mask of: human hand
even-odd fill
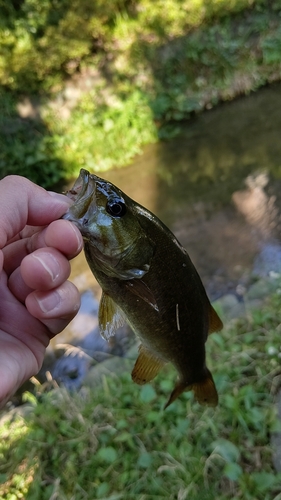
[[[46,191],[23,177],[9,176],[0,181],[0,408],[4,405],[18,388],[41,368],[46,348],[51,338],[64,329],[78,311],[80,304],[79,292],[73,284],[67,280],[70,273],[69,260],[81,251],[83,243],[79,230],[68,221],[58,220],[68,209],[71,202],[67,197]]]

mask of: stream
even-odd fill
[[[99,175],[114,183],[132,198],[152,211],[172,230],[188,252],[199,273],[211,300],[215,300],[226,294],[233,294],[243,302],[243,294],[254,278],[281,272],[281,243],[280,239],[281,185],[281,84],[276,84],[233,102],[223,104],[214,109],[200,114],[183,125],[181,135],[170,141],[147,146],[131,165]],[[52,377],[70,388],[78,388],[94,358],[97,363],[111,356],[123,356],[128,348],[131,335],[127,328],[122,330],[108,344],[100,337],[97,322],[98,304],[101,292],[85,261],[82,254],[73,260],[71,278],[81,292],[82,302],[78,315],[62,333],[52,340],[43,370],[50,370]]]

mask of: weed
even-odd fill
[[[0,57],[0,83],[3,89],[0,95],[1,120],[0,159],[1,176],[11,172],[23,175],[46,187],[50,187],[59,180],[76,175],[81,165],[100,171],[127,164],[146,143],[175,136],[181,131],[180,122],[199,112],[220,102],[254,90],[270,81],[280,79],[280,0],[275,0],[269,3],[264,0],[223,0],[219,1],[191,0],[113,0],[109,2],[43,0],[39,2],[32,0],[4,2],[0,5],[0,41],[2,50]],[[81,82],[84,89],[77,102],[69,104],[70,119],[62,120],[58,104],[46,113],[41,104],[50,99],[52,104],[60,102],[64,93],[65,81]],[[35,96],[41,101],[39,121],[20,117],[17,108],[22,96]],[[98,77],[89,83],[88,74],[92,68]]]
[[[104,379],[102,386],[83,388],[79,394],[70,395],[64,388],[30,397],[27,393],[29,412],[24,418],[17,413],[7,414],[1,425],[0,470],[2,475],[1,498],[9,500],[13,498],[46,499],[55,496],[64,499],[74,498],[78,500],[96,498],[110,499],[153,498],[182,499],[189,498],[210,500],[214,498],[221,500],[240,498],[262,500],[279,499],[281,475],[275,472],[272,463],[271,433],[280,431],[280,423],[277,419],[272,388],[280,370],[280,295],[270,297],[267,308],[257,314],[230,324],[221,334],[213,334],[208,341],[208,363],[214,375],[220,398],[218,409],[205,409],[196,404],[191,393],[185,393],[164,412],[163,406],[174,383],[174,372],[168,368],[151,384],[141,387],[133,384],[128,373]]]

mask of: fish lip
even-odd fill
[[[85,227],[91,215],[97,210],[96,197],[96,188],[97,184],[94,175],[92,175],[85,169],[80,169],[80,174],[72,188],[66,193],[66,196],[71,199],[74,203],[62,217],[62,218],[75,224],[81,232],[85,232]]]

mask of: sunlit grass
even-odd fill
[[[90,92],[83,97],[80,103],[67,121],[59,120],[54,113],[49,112],[46,121],[53,133],[53,142],[58,158],[62,162],[66,163],[74,176],[78,175],[81,167],[100,172],[105,171],[111,168],[127,164],[133,156],[141,152],[141,147],[145,144],[155,142],[158,138],[151,110],[144,95],[140,91],[136,90],[122,98],[116,95],[113,102],[109,105],[105,103],[103,97],[103,104],[98,104],[96,93]]]
[[[263,500],[280,500],[281,476],[274,471],[272,460],[271,434],[281,430],[274,402],[280,376],[280,294],[270,299],[268,306],[247,319],[242,319],[227,326],[221,334],[213,334],[208,341],[208,364],[214,376],[220,397],[219,406],[215,409],[205,409],[196,404],[191,393],[185,393],[164,412],[163,407],[174,384],[175,372],[169,367],[151,384],[141,387],[133,384],[129,373],[104,379],[101,386],[82,389],[79,394],[71,395],[62,389],[27,397],[31,409],[25,417],[9,417],[1,427],[0,466],[3,484],[0,490],[3,499],[11,500],[15,498],[40,499],[58,498],[63,499],[152,499],[150,498],[225,500],[236,498]]]
[[[0,159],[1,175],[16,173],[26,176],[45,187],[52,187],[57,181],[75,176],[81,166],[99,171],[127,164],[144,145],[160,138],[168,139],[180,133],[180,122],[218,103],[252,91],[269,82],[280,80],[281,62],[280,54],[281,38],[280,22],[281,0],[274,0],[269,3],[263,0],[158,0],[95,2],[91,0],[57,2],[54,10],[52,0],[25,0],[17,10],[4,3],[0,29],[0,83],[6,89],[0,95],[1,118]],[[17,112],[17,101],[27,94],[41,98],[41,123],[19,119]],[[65,80],[71,77],[84,90],[77,99],[69,103],[64,94]],[[42,101],[51,98],[52,106],[48,114],[42,112]],[[60,106],[69,106],[69,119],[62,118]],[[92,69],[95,76],[89,83],[88,77]]]

